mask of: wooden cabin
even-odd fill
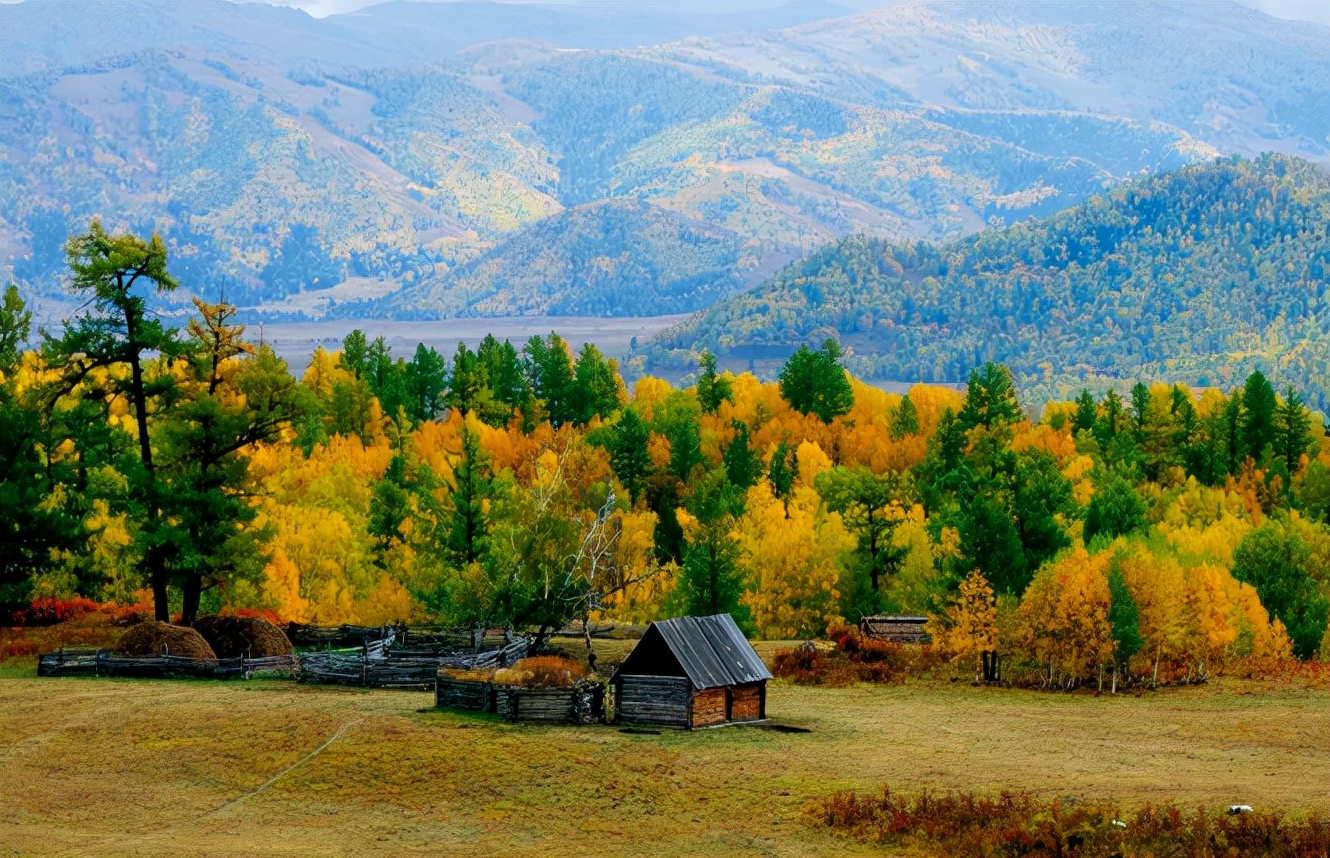
[[[728,613],[704,617],[689,617],[652,623],[613,677],[617,721],[694,728],[764,720],[766,716],[766,686],[771,674]]]
[[[931,644],[931,635],[924,629],[929,617],[923,616],[865,616],[861,622],[861,630],[866,636],[898,643],[919,644]]]

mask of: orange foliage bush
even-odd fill
[[[1302,682],[1315,687],[1330,689],[1330,662],[1320,661],[1301,661],[1293,657],[1279,658],[1250,657],[1240,662],[1234,672],[1244,678],[1285,682],[1292,681]]]
[[[493,680],[497,684],[518,685],[533,688],[571,687],[584,676],[585,669],[579,662],[559,656],[535,656],[520,660],[510,667],[494,671]]]
[[[23,637],[16,637],[11,639],[0,641],[0,661],[13,657],[34,655],[40,652],[41,648],[36,641]]]
[[[773,676],[791,679],[797,683],[837,686],[851,685],[857,682],[900,683],[910,676],[918,676],[944,663],[941,654],[931,646],[911,647],[866,636],[856,629],[835,623],[829,630],[829,635],[836,648],[828,653],[806,645],[797,648],[777,650],[773,663]]]
[[[836,654],[830,655],[814,648],[804,647],[780,649],[776,651],[772,667],[773,676],[790,679],[798,684],[821,685],[840,687],[852,685],[860,680],[858,666]]]

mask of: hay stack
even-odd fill
[[[216,661],[217,657],[211,646],[197,631],[191,628],[175,626],[160,622],[145,621],[130,628],[120,639],[114,651],[119,655],[138,657],[161,656],[164,649],[169,655]]]
[[[282,630],[266,620],[255,617],[209,616],[197,619],[194,627],[210,645],[218,657],[226,659],[239,657],[256,658],[292,654],[293,650],[292,644]]]

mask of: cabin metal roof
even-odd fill
[[[703,689],[772,679],[765,665],[728,613],[702,617],[686,617],[652,623],[696,689]]]

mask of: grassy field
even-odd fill
[[[1028,788],[1051,798],[1121,800],[1128,805],[1163,799],[1213,806],[1235,802],[1330,813],[1330,693],[1238,682],[1116,698],[985,689],[936,681],[896,687],[809,688],[774,682],[769,694],[772,717],[812,731],[796,735],[754,728],[630,735],[611,727],[564,728],[523,726],[432,710],[429,694],[300,686],[280,681],[212,682],[34,678],[25,658],[0,672],[0,854],[343,854],[347,852],[534,855],[639,854],[829,855],[868,851],[808,826],[804,811],[810,801],[840,788]]]

